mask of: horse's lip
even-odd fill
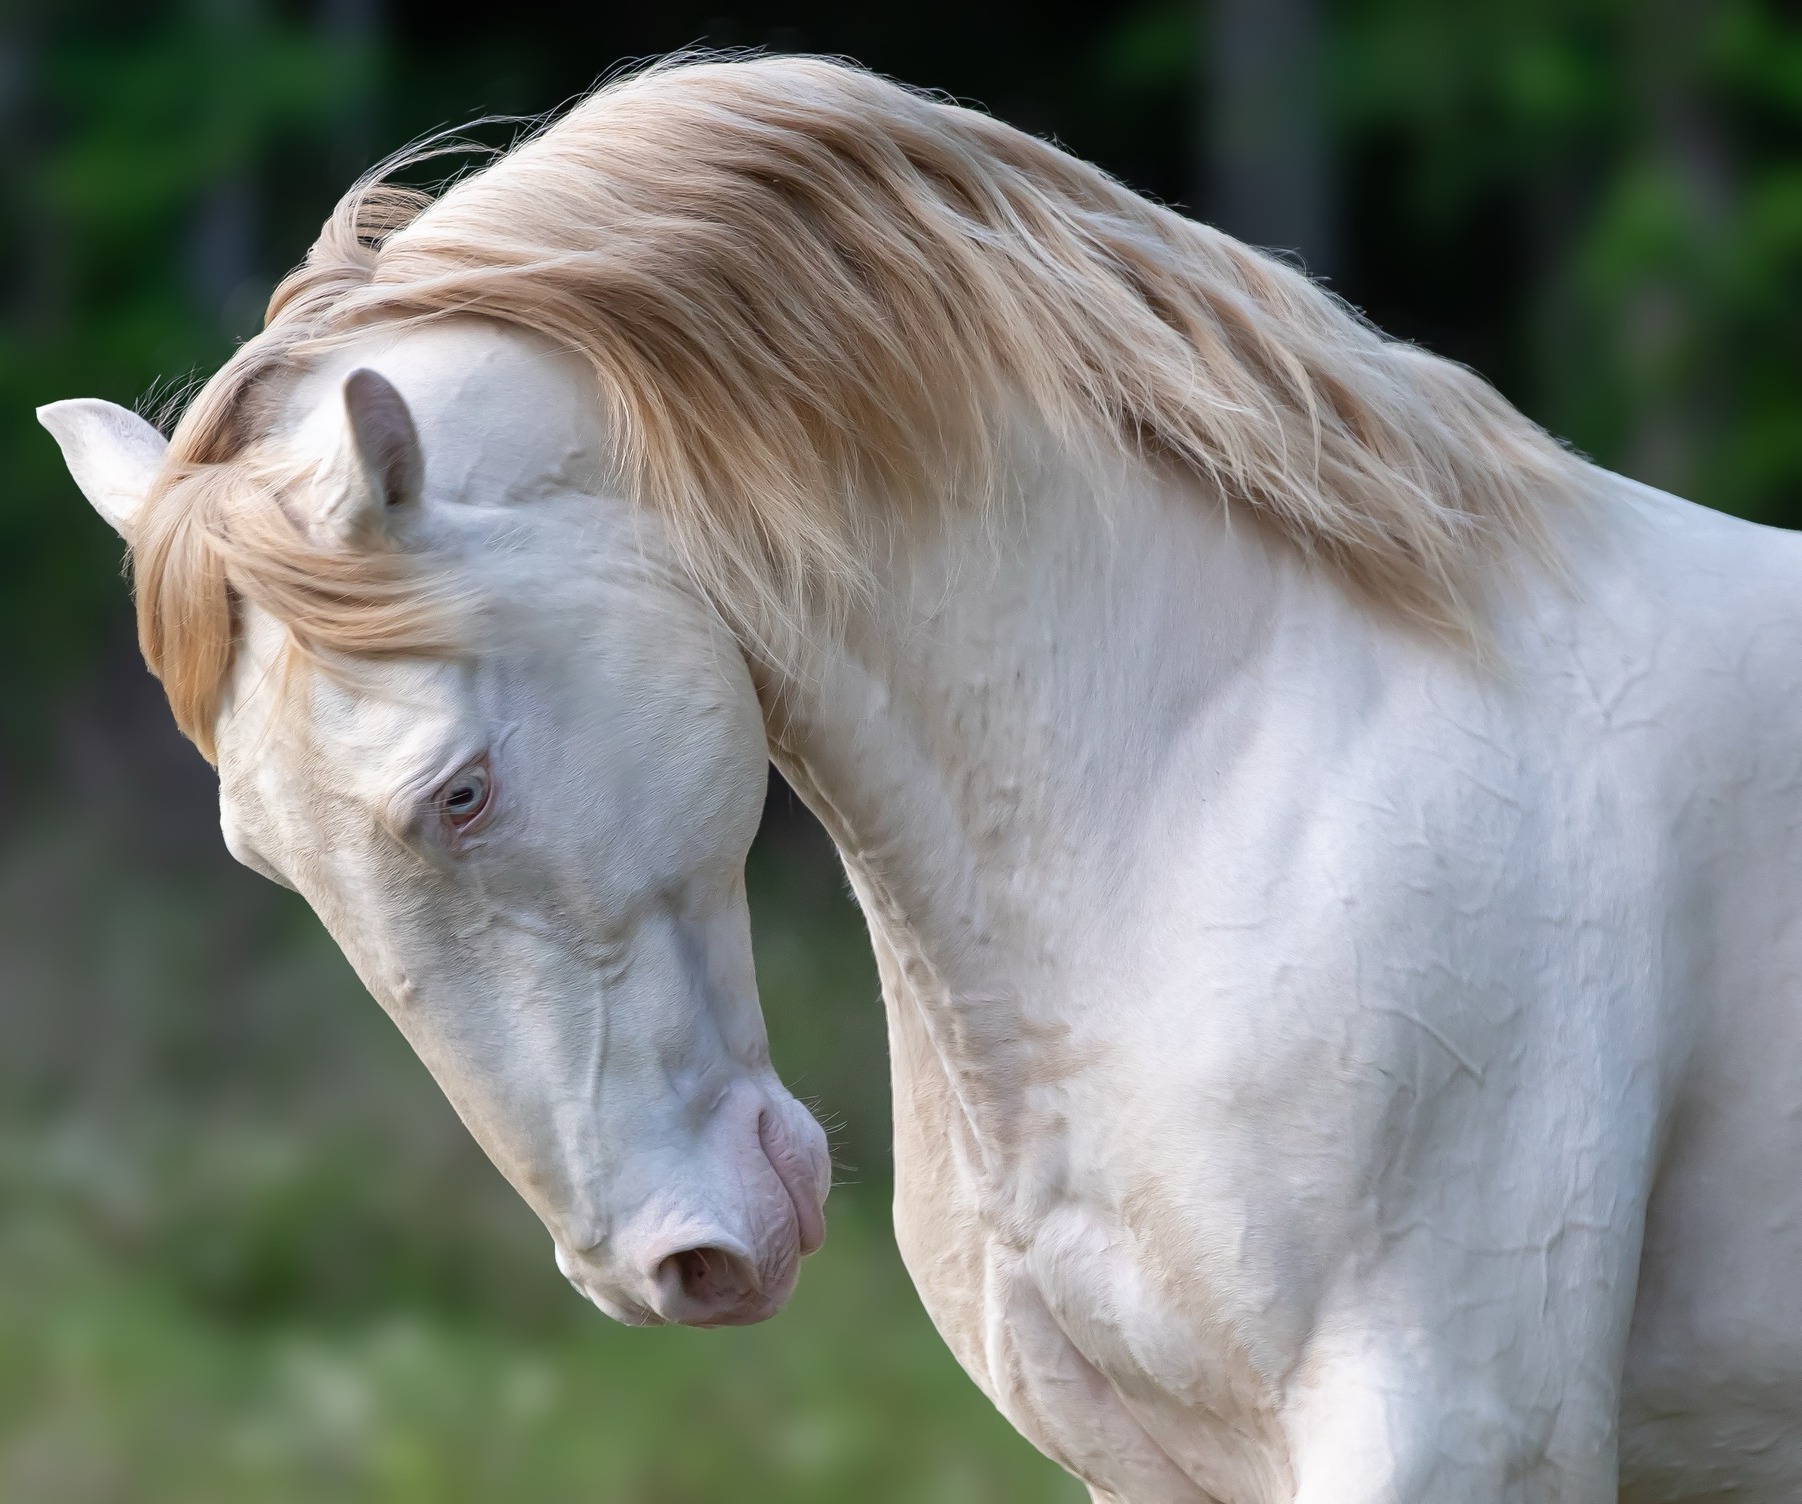
[[[785,1302],[781,1300],[774,1300],[760,1293],[752,1300],[742,1303],[731,1311],[703,1320],[687,1321],[679,1323],[696,1329],[707,1330],[759,1324],[777,1314]]]
[[[812,1176],[804,1170],[792,1149],[778,1137],[771,1112],[766,1109],[759,1117],[759,1137],[765,1155],[789,1198],[795,1214],[799,1254],[804,1257],[813,1253],[823,1244],[825,1233],[824,1215],[816,1187],[810,1184]]]

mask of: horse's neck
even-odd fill
[[[1135,465],[1099,479],[1075,465],[1039,466],[1003,527],[974,516],[900,551],[881,607],[858,617],[773,695],[772,750],[778,764],[830,830],[868,917],[891,1003],[899,989],[926,1015],[946,1066],[986,1074],[1034,1069],[1022,1056],[1041,1029],[1058,1030],[1069,976],[1118,956],[1124,909],[1141,880],[1162,790],[1210,765],[1210,745],[1242,743],[1276,657],[1293,655],[1298,613],[1332,613],[1335,593],[1312,581],[1250,520]]]

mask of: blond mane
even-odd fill
[[[270,396],[332,341],[374,327],[471,313],[536,332],[586,357],[612,424],[624,492],[659,515],[701,584],[740,625],[814,622],[869,585],[872,535],[897,509],[984,503],[995,494],[999,411],[1022,400],[1060,440],[1183,466],[1341,573],[1372,600],[1434,631],[1468,640],[1479,626],[1487,572],[1507,550],[1544,547],[1547,499],[1567,489],[1577,462],[1467,370],[1384,337],[1297,271],[1137,195],[1097,169],[993,119],[827,59],[669,62],[611,84],[435,200],[371,176],[343,198],[305,260],[274,292],[264,328],[205,386],[175,431],[166,468],[140,516],[133,548],[141,643],[183,730],[209,757],[240,598],[272,611],[310,653],[435,653],[449,644],[420,577],[396,554],[312,546],[288,521],[266,444]]]

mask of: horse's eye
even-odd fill
[[[485,766],[473,765],[455,774],[439,791],[435,801],[443,816],[452,827],[459,829],[467,827],[483,813],[489,802],[493,777]]]

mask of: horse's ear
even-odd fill
[[[96,511],[129,543],[134,519],[163,463],[168,441],[155,427],[130,410],[100,399],[71,399],[38,407],[36,417],[57,441],[73,480]]]
[[[393,509],[417,500],[423,483],[423,457],[414,421],[402,395],[384,376],[363,367],[346,376],[342,390],[348,430],[349,471],[345,493],[331,521],[346,533],[364,528],[382,528]]]

